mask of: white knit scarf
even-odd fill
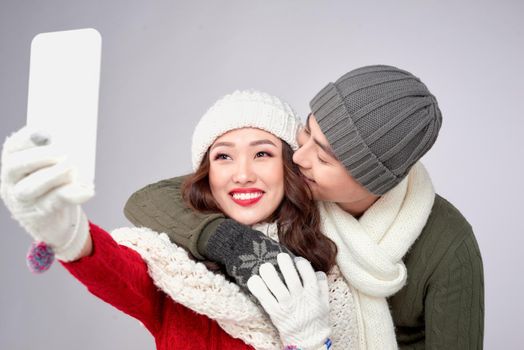
[[[343,275],[347,279],[355,298],[359,322],[359,340],[361,349],[380,350],[397,349],[393,321],[385,298],[394,294],[404,286],[407,276],[407,271],[402,259],[410,247],[422,231],[430,214],[434,202],[435,194],[431,180],[424,166],[419,162],[414,165],[405,179],[375,202],[358,220],[332,202],[322,202],[318,204],[322,218],[322,230],[338,247],[337,263]]]
[[[217,321],[221,328],[233,337],[241,340],[259,350],[276,350],[284,348],[277,331],[266,314],[235,284],[226,280],[224,276],[211,272],[201,262],[197,262],[189,258],[187,251],[173,243],[165,233],[159,233],[144,227],[124,227],[112,230],[111,235],[116,242],[132,249],[139,253],[148,266],[148,271],[155,285],[176,302],[196,312]]]

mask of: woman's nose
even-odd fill
[[[251,162],[244,160],[237,162],[237,165],[236,170],[233,176],[233,181],[236,183],[242,184],[254,182],[256,181],[256,173],[253,168]]]

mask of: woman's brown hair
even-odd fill
[[[297,165],[292,160],[293,151],[287,143],[282,141],[282,150],[284,170],[284,198],[269,220],[277,222],[279,242],[296,255],[303,257],[310,261],[315,270],[327,272],[335,265],[337,250],[336,244],[323,234],[320,229],[320,214],[312,196],[311,190],[301,175]],[[209,183],[209,172],[210,166],[208,149],[198,169],[186,179],[182,187],[183,197],[188,206],[198,211],[205,212],[221,212],[212,195]]]

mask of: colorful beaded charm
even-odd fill
[[[46,243],[42,242],[33,242],[26,256],[26,261],[29,268],[31,272],[36,273],[42,273],[49,269],[52,264],[54,260],[54,253],[51,247],[49,247]]]

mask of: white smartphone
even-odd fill
[[[29,83],[27,117],[27,125],[35,130],[48,131],[52,137],[51,144],[58,148],[61,153],[68,156],[69,161],[78,169],[78,179],[83,185],[94,188],[95,173],[98,105],[101,53],[101,34],[96,30],[91,28],[74,30],[40,33],[34,37],[31,44]]]

